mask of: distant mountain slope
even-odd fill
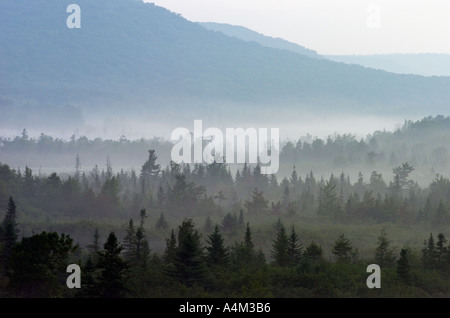
[[[242,40],[249,42],[254,42],[258,43],[263,46],[273,48],[287,50],[303,55],[315,58],[322,58],[316,51],[308,49],[304,47],[280,38],[275,38],[263,35],[247,28],[240,26],[233,25],[220,23],[208,22],[200,22],[199,24],[206,28],[210,30],[221,32],[229,36],[235,37]]]
[[[227,118],[264,116],[271,119],[278,114],[286,121],[302,111],[344,114],[348,113],[376,115],[397,114],[410,118],[412,114],[424,115],[448,112],[450,101],[450,78],[427,78],[419,76],[394,74],[302,55],[285,50],[269,48],[209,30],[163,8],[136,0],[76,0],[81,9],[81,29],[70,29],[66,27],[67,7],[73,0],[1,0],[0,6],[0,127],[14,124],[24,127],[25,123],[55,122],[62,118],[87,118],[95,111],[103,121],[115,114],[120,122],[132,114],[139,118],[160,116],[158,120],[173,121],[182,116],[195,113],[205,117],[218,117],[222,122]],[[57,105],[64,106],[60,115],[56,116],[54,109]],[[77,108],[80,104],[83,108],[81,115]]]
[[[334,61],[347,63],[348,64],[356,64],[372,68],[400,74],[414,74],[426,76],[450,76],[450,54],[381,54],[379,55],[328,55],[324,57]]]

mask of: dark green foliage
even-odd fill
[[[439,233],[437,237],[438,239],[437,243],[436,244],[436,265],[437,269],[442,270],[446,270],[444,269],[448,268],[447,259],[449,252],[449,250],[446,245],[447,241],[446,237],[443,233]]]
[[[129,265],[122,259],[121,254],[123,248],[120,244],[114,232],[111,232],[108,237],[104,245],[103,250],[99,252],[99,259],[97,267],[101,273],[98,284],[99,296],[103,298],[112,298],[123,297],[126,291],[125,287],[126,275]]]
[[[274,260],[273,263],[277,266],[281,266],[281,267],[290,265],[291,258],[289,254],[289,239],[286,233],[284,226],[282,225],[279,230],[276,239],[273,241],[271,254]]]
[[[390,240],[388,239],[386,231],[383,229],[381,232],[380,236],[378,238],[378,244],[376,248],[375,259],[376,264],[380,266],[382,268],[389,267],[395,264],[395,256],[390,246]]]
[[[228,248],[224,246],[224,241],[222,235],[221,235],[219,226],[215,225],[213,233],[209,235],[207,241],[208,245],[206,248],[207,251],[206,256],[206,265],[214,267],[221,267],[226,268],[229,264],[229,252]]]
[[[206,272],[203,250],[201,243],[201,237],[199,233],[195,228],[192,219],[188,219],[183,221],[178,230],[178,242],[173,261],[174,268],[173,277],[187,286],[192,286],[196,283],[201,285],[204,281]]]
[[[230,214],[232,213],[227,213],[224,217],[222,223],[222,227],[223,231],[228,232],[232,232],[236,230],[238,226],[238,222],[236,218],[236,215]]]
[[[299,241],[298,235],[296,233],[294,227],[292,227],[290,236],[289,236],[287,253],[289,258],[289,264],[292,265],[297,265],[301,261],[302,255],[302,245]]]
[[[403,248],[400,252],[400,256],[398,260],[397,261],[397,271],[396,269],[397,276],[400,282],[404,284],[409,285],[411,282],[411,267],[409,258],[409,254],[407,249]]]
[[[174,262],[176,253],[177,243],[176,235],[172,229],[170,238],[166,239],[166,247],[163,258],[165,263],[167,264],[171,264]]]
[[[350,262],[352,258],[353,248],[351,243],[349,239],[344,236],[346,235],[342,234],[341,234],[335,242],[333,247],[332,252],[336,257],[339,262]]]
[[[90,254],[89,256],[96,261],[98,257],[98,253],[100,250],[100,236],[98,228],[95,228],[95,231],[92,238],[92,242],[88,245],[87,246],[88,251],[89,249]]]
[[[437,253],[433,235],[431,232],[428,241],[424,241],[424,247],[422,250],[422,260],[423,266],[427,269],[435,269],[437,265],[436,260]]]
[[[265,215],[268,211],[268,202],[264,197],[263,192],[258,190],[258,188],[255,188],[252,194],[252,196],[251,201],[247,201],[245,202],[245,206],[250,216],[251,215]]]
[[[136,256],[136,231],[133,223],[133,219],[130,219],[128,225],[126,232],[126,236],[124,237],[123,244],[124,256],[127,261],[129,261],[135,258]]]
[[[250,227],[249,222],[247,222],[245,233],[244,245],[251,253],[254,249],[254,246],[252,238],[251,228]]]
[[[66,268],[69,263],[69,257],[74,253],[78,246],[73,244],[73,239],[66,235],[53,232],[45,232],[24,238],[14,246],[9,260],[10,278],[10,287],[17,296],[22,297],[60,297],[67,291],[66,280],[67,276],[66,272]]]
[[[332,181],[326,181],[325,185],[321,189],[321,191],[319,199],[319,203],[317,213],[318,215],[327,216],[335,218],[339,218],[341,210],[336,192],[336,184]]]
[[[320,246],[314,242],[310,242],[312,243],[310,245],[306,247],[304,254],[305,259],[311,261],[316,261],[322,258],[323,254],[323,250],[321,246]]]
[[[6,214],[0,227],[1,228],[0,235],[0,260],[4,265],[4,270],[8,270],[8,260],[13,248],[17,241],[19,231],[17,222],[16,205],[12,197],[10,197],[8,203],[8,208]]]

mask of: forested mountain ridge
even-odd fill
[[[245,41],[250,42],[254,42],[258,43],[262,46],[291,51],[299,54],[315,58],[322,58],[316,51],[308,49],[304,47],[291,42],[289,42],[280,38],[275,38],[263,35],[247,28],[240,26],[233,25],[221,23],[207,22],[198,23],[207,29],[215,31],[221,32],[229,36],[238,38]]]
[[[2,127],[17,124],[17,119],[34,123],[43,122],[48,127],[69,121],[71,127],[77,128],[93,113],[142,118],[148,116],[162,122],[169,116],[176,118],[193,114],[211,117],[220,115],[227,119],[238,109],[243,114],[273,118],[273,107],[290,114],[289,119],[304,111],[343,114],[347,113],[384,115],[399,114],[403,116],[417,114],[426,115],[444,113],[450,101],[450,78],[443,78],[393,74],[306,56],[284,50],[274,49],[226,36],[218,32],[210,31],[163,8],[133,0],[94,1],[78,0],[81,11],[81,28],[69,29],[66,25],[68,1],[23,1],[5,0],[0,3],[0,90],[2,94],[0,115]]]

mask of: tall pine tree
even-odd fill
[[[1,225],[2,230],[1,233],[1,250],[0,259],[4,265],[3,269],[6,271],[8,267],[7,263],[10,256],[13,248],[17,242],[19,230],[18,225],[16,221],[17,216],[16,213],[16,206],[15,202],[11,196],[9,199],[7,212]]]

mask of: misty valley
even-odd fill
[[[175,163],[169,155],[176,143],[161,139],[143,140],[90,140],[85,137],[63,140],[42,134],[37,138],[29,137],[25,129],[18,137],[0,139],[1,157],[10,160],[0,165],[0,207],[2,223],[2,295],[25,297],[337,297],[407,297],[448,296],[449,283],[450,246],[447,239],[450,222],[450,180],[448,175],[449,159],[446,141],[450,132],[450,117],[436,116],[405,124],[394,132],[377,132],[364,139],[337,135],[333,138],[285,141],[280,146],[280,171],[276,174],[262,174],[260,163]],[[11,164],[21,157],[30,162],[42,160],[41,156],[54,159],[69,158],[73,166],[59,173],[36,171],[27,166],[14,168]],[[72,263],[81,265],[82,288],[78,290],[67,289],[65,268]],[[382,272],[382,289],[369,289],[366,284],[368,264],[379,264]],[[128,154],[123,160],[137,160],[135,167],[115,169],[115,154]],[[89,152],[98,154],[89,164],[83,159]],[[415,180],[414,176],[428,175],[432,179]],[[38,259],[37,264],[26,261],[29,257]]]
[[[175,310],[213,315],[220,308],[229,312],[276,312],[270,301],[229,301],[219,308],[193,298],[450,298],[450,99],[449,54],[325,55],[287,40],[264,35],[246,27],[216,22],[194,22],[168,9],[142,0],[1,0],[0,13],[0,298],[184,298]],[[363,34],[368,43],[334,39],[330,45],[350,50],[350,44],[369,45],[369,39],[390,29],[384,15],[382,26],[366,25],[367,11],[356,22],[344,21]],[[334,27],[317,30],[289,26],[301,36],[334,31]]]

